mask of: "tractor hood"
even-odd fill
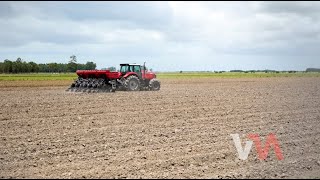
[[[145,74],[145,78],[147,79],[151,79],[156,78],[156,77],[155,73],[151,71],[147,71]]]

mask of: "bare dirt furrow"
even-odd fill
[[[41,87],[37,88],[1,87],[0,116],[0,178],[235,178],[320,177],[320,123],[320,78],[270,78],[234,79],[194,78],[192,79],[163,79],[161,91],[155,92],[79,93],[64,92],[67,87]],[[259,160],[255,145],[253,145],[247,160],[240,160],[230,134],[239,133],[243,145],[248,139],[247,135],[251,133],[259,134],[263,145],[269,133],[275,133],[280,145],[285,159],[278,161],[272,147],[266,160]]]

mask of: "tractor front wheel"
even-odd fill
[[[160,81],[156,79],[151,79],[149,83],[149,86],[150,90],[155,91],[161,90],[160,89]]]
[[[140,81],[138,77],[134,76],[129,76],[126,80],[125,82],[126,88],[129,91],[139,91],[140,89]]]

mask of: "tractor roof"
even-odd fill
[[[120,66],[131,65],[129,66],[138,65],[140,66],[140,64],[132,63],[123,63],[125,64],[120,64]]]

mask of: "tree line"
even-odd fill
[[[290,73],[305,72],[320,72],[320,69],[314,68],[308,68],[304,71],[300,71],[294,70],[282,71],[270,70],[266,69],[268,70],[250,70],[246,71],[242,70],[232,70],[229,72],[235,72],[250,73],[262,72],[267,73]]]
[[[37,73],[41,72],[46,73],[59,73],[74,72],[77,70],[92,70],[96,69],[96,63],[87,61],[85,64],[77,63],[76,56],[75,57],[74,55],[70,57],[70,61],[67,63],[44,63],[38,64],[34,62],[29,62],[23,61],[20,57],[19,59],[18,57],[16,61],[7,60],[9,59],[4,60],[4,62],[0,62],[0,73]]]
[[[318,68],[308,68],[307,67],[306,72],[320,72],[320,69]]]

